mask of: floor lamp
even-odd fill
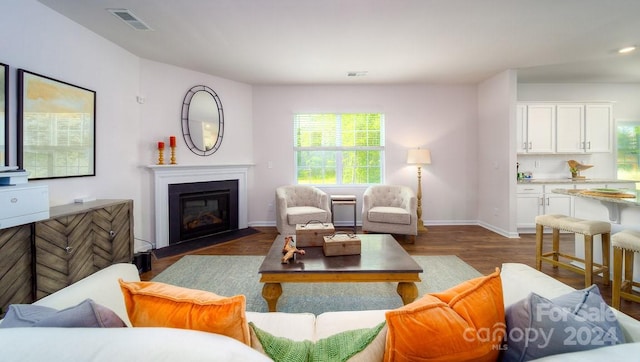
[[[426,231],[422,218],[422,208],[421,201],[422,197],[421,182],[421,169],[423,165],[431,163],[431,157],[429,149],[422,149],[418,148],[416,149],[411,149],[408,151],[407,162],[408,164],[417,165],[417,174],[418,178],[417,191],[417,221],[418,231]]]

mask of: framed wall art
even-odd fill
[[[44,179],[89,176],[95,176],[95,132],[96,92],[91,90],[21,69],[18,69],[18,109],[17,130],[18,136],[17,153],[18,165],[29,172],[29,179]]]
[[[9,127],[8,112],[9,114],[8,105],[9,103],[7,99],[8,95],[9,71],[9,66],[0,62],[0,114],[1,112],[0,121],[0,169],[4,166],[9,166]]]

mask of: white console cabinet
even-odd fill
[[[26,183],[8,186],[0,186],[0,229],[21,225],[49,218],[49,194],[47,185],[34,185]]]

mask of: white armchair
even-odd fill
[[[294,235],[296,231],[296,224],[303,224],[313,220],[317,220],[326,223],[331,222],[331,213],[328,194],[316,187],[304,185],[289,185],[276,188],[276,223],[278,232],[283,235]]]
[[[414,241],[417,234],[417,199],[412,189],[406,186],[390,185],[373,185],[366,189],[363,196],[362,223],[362,228],[363,232],[371,232],[408,235],[413,237]]]

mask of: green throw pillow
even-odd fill
[[[259,328],[251,321],[249,325],[256,336],[265,354],[275,361],[296,362],[345,361],[362,351],[376,338],[387,322],[383,322],[372,328],[356,329],[343,332],[319,340],[314,343],[308,340],[300,341],[294,341],[287,338],[275,336]]]

